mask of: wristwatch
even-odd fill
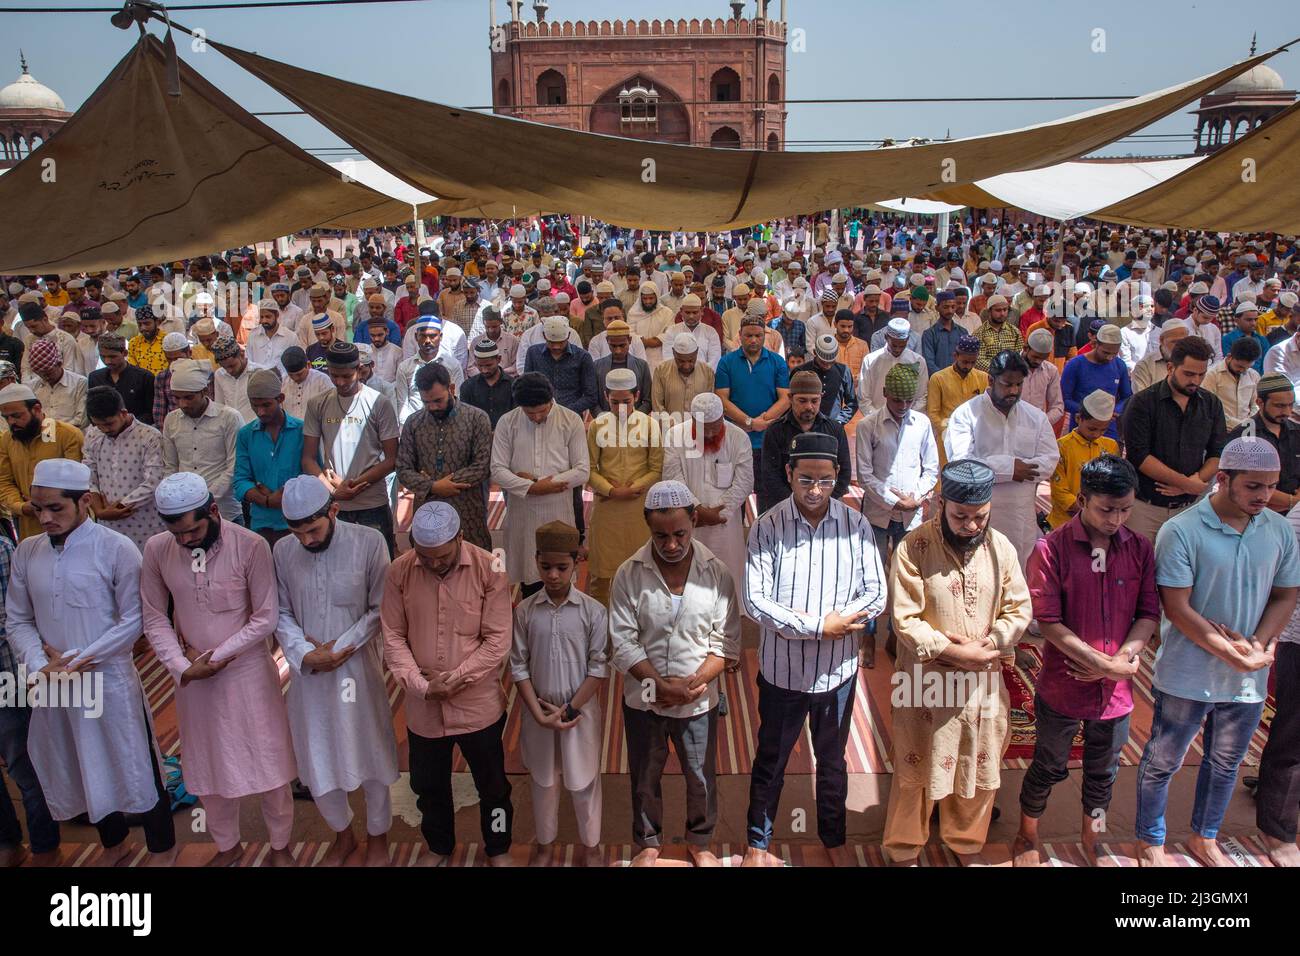
[[[752,427],[753,419],[752,417],[747,417],[745,420],[745,427],[748,428]]]

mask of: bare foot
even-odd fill
[[[447,855],[440,854],[430,851],[419,856],[413,865],[419,867],[438,867],[447,865],[450,857]]]
[[[296,865],[295,861],[290,851],[287,847],[279,849],[272,848],[267,857],[266,865],[270,867],[277,868],[292,867]]]
[[[842,868],[845,867],[854,867],[858,866],[858,861],[854,852],[846,845],[842,845],[834,848],[825,848],[833,866]]]
[[[488,865],[492,867],[500,867],[507,868],[517,866],[509,852],[505,852],[497,855],[488,857]]]
[[[554,843],[535,845],[530,855],[528,866],[532,867],[548,867],[552,866],[554,853]]]
[[[784,860],[772,854],[767,850],[754,847],[747,847],[741,865],[743,867],[784,867]]]
[[[688,844],[688,850],[694,866],[704,868],[722,867],[721,862],[715,854],[711,852],[707,846],[699,846],[692,844]]]
[[[227,867],[237,865],[243,854],[243,847],[238,844],[227,851],[220,851],[204,866],[208,867]]]
[[[1013,867],[1037,867],[1043,865],[1041,848],[1037,841],[1021,833],[1014,839],[1012,847]]]
[[[337,833],[334,841],[327,852],[316,865],[322,867],[341,867],[356,848],[358,844],[350,825],[348,828]]]
[[[603,865],[603,859],[600,846],[599,845],[591,847],[583,846],[575,847],[574,858],[574,867],[599,867]]]
[[[1138,842],[1138,862],[1140,867],[1168,867],[1173,865],[1169,860],[1162,845],[1154,845]]]
[[[175,866],[180,854],[180,847],[178,843],[168,850],[157,853],[152,853],[147,854],[142,864],[144,867],[170,867]]]
[[[655,866],[661,850],[657,847],[646,847],[641,850],[633,859],[630,865],[633,867],[651,867]]]
[[[860,661],[862,665],[869,669],[874,669],[875,665],[876,638],[874,634],[870,634],[864,632],[860,644]]]
[[[957,853],[953,851],[961,866],[966,867],[986,867],[992,865],[982,852],[970,854]]]
[[[105,848],[102,856],[97,863],[98,866],[109,867],[128,866],[140,850],[139,844],[129,841],[124,842],[112,848]]]
[[[0,849],[0,869],[11,868],[15,868],[20,866],[29,859],[30,854],[26,847],[20,845],[11,847],[7,847]]]
[[[391,865],[389,854],[388,834],[372,835],[367,837],[364,865],[368,867],[386,867]]]
[[[1192,856],[1203,866],[1213,868],[1228,867],[1233,866],[1232,862],[1223,854],[1215,839],[1208,839],[1194,834],[1188,841],[1188,849]]]
[[[1300,867],[1300,849],[1295,842],[1288,843],[1261,833],[1261,839],[1265,847],[1270,860],[1275,866],[1284,867]]]
[[[35,867],[56,867],[62,865],[63,859],[63,852],[62,848],[57,848],[53,850],[39,853],[32,853],[30,860],[30,864]]]

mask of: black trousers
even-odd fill
[[[845,752],[851,726],[857,679],[856,674],[832,690],[821,693],[807,693],[779,688],[765,680],[760,673],[758,677],[760,721],[757,746],[751,777],[747,837],[749,846],[765,850],[771,841],[788,759],[807,722],[810,729],[816,764],[816,803],[818,835],[826,848],[842,846],[846,841],[847,766]]]
[[[1055,711],[1035,694],[1036,740],[1032,762],[1023,781],[1019,799],[1022,811],[1031,818],[1040,818],[1045,811],[1049,795],[1054,785],[1069,778],[1068,764],[1072,742],[1082,723],[1084,742],[1082,762],[1083,778],[1082,786],[1083,810],[1091,816],[1109,808],[1114,781],[1117,777],[1121,751],[1128,738],[1130,714],[1110,719],[1075,719]]]
[[[544,583],[540,580],[529,584],[521,584],[521,600],[528,597],[542,589]]]
[[[174,823],[171,808],[171,799],[165,788],[157,756],[157,749],[151,734],[146,732],[146,741],[149,751],[158,800],[152,808],[139,817],[148,850],[153,853],[166,852],[174,847],[176,842]],[[94,824],[104,849],[111,849],[123,843],[129,835],[129,826],[125,814],[119,811],[109,814]]]
[[[396,547],[394,523],[392,513],[388,505],[373,508],[348,511],[340,510],[338,514],[338,519],[372,528],[381,532],[385,538],[390,555],[390,560],[396,556]]]
[[[454,807],[451,783],[453,748],[459,747],[467,762],[480,799],[480,824],[486,855],[490,857],[509,852],[512,840],[513,807],[510,799],[511,787],[505,772],[502,734],[507,720],[504,712],[491,726],[470,733],[431,738],[423,737],[408,730],[410,779],[411,790],[417,795],[417,807],[421,813],[421,831],[432,852],[449,857],[455,847]]]
[[[585,537],[585,515],[583,497],[583,487],[580,486],[573,489],[573,499],[575,527],[578,531],[581,539]]]
[[[1259,768],[1259,784],[1256,796],[1257,826],[1264,833],[1283,842],[1295,843],[1297,835],[1297,818],[1300,813],[1300,645],[1292,642],[1279,642],[1274,665],[1276,710]]]

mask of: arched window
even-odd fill
[[[767,91],[767,102],[774,104],[779,103],[781,98],[780,85],[780,81],[776,73],[772,73],[768,78]]]
[[[711,99],[716,102],[735,102],[740,100],[740,79],[738,74],[729,67],[724,67],[713,74],[710,81]]]
[[[649,83],[640,77],[636,77],[619,90],[620,118],[626,132],[634,129],[651,130],[657,127],[659,94],[653,83]]]
[[[1236,141],[1237,139],[1242,137],[1248,132],[1250,127],[1248,119],[1244,117],[1238,120],[1233,130],[1232,137],[1232,141]]]
[[[510,84],[508,80],[504,78],[499,81],[497,88],[497,105],[500,107],[507,107],[511,105],[511,97]]]
[[[537,82],[537,104],[542,105],[563,105],[567,102],[566,91],[566,82],[564,76],[554,69],[549,69],[539,76]]]
[[[710,144],[712,147],[723,148],[738,148],[742,145],[740,135],[736,130],[729,126],[722,126],[712,134]]]
[[[778,135],[776,132],[772,132],[768,135],[767,142],[767,149],[770,151],[780,151],[780,143]]]

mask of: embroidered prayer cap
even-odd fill
[[[792,440],[790,446],[790,463],[803,459],[820,459],[838,462],[839,458],[839,444],[837,438],[833,436],[811,431],[798,434]]]
[[[474,354],[475,358],[485,358],[499,357],[501,353],[497,343],[490,338],[485,336],[475,341],[474,347]]]
[[[301,347],[295,345],[288,348],[281,354],[280,361],[282,366],[286,371],[291,373],[299,371],[307,365],[307,360],[305,352]]]
[[[430,331],[441,330],[443,326],[443,322],[438,316],[430,315],[424,315],[410,325],[408,330],[413,333],[423,331]]]
[[[605,388],[608,392],[619,391],[637,391],[637,375],[631,368],[613,368],[606,374],[604,382]]]
[[[247,398],[261,400],[277,398],[281,393],[281,385],[279,375],[272,369],[256,369],[251,372],[246,388]]]
[[[688,355],[698,352],[699,347],[698,342],[694,334],[688,331],[684,331],[679,333],[674,337],[672,345],[672,350],[675,354]]]
[[[900,317],[896,317],[889,320],[886,326],[886,337],[897,339],[908,339],[911,334],[911,328],[907,319]]]
[[[203,336],[213,334],[217,331],[217,327],[213,318],[202,318],[193,325],[192,330],[196,336]],[[137,310],[137,320],[140,316],[140,310]]]
[[[177,359],[171,366],[172,373],[170,386],[173,392],[188,393],[196,393],[206,390],[211,372],[208,364],[191,359]]]
[[[202,476],[192,472],[177,472],[163,478],[155,489],[154,496],[156,509],[160,515],[178,515],[207,506],[210,495],[208,487]]]
[[[1105,323],[1096,333],[1098,342],[1103,344],[1114,345],[1119,345],[1122,340],[1121,331],[1119,327],[1113,324]]]
[[[243,350],[232,336],[223,334],[216,341],[211,348],[214,358],[219,362],[239,356]]]
[[[418,509],[412,521],[410,536],[415,545],[428,548],[439,547],[448,543],[459,533],[461,524],[459,514],[446,502],[428,502]]]
[[[374,361],[372,346],[368,343],[354,343],[357,349],[358,361],[359,365],[372,365]]]
[[[317,476],[301,475],[290,479],[283,487],[281,511],[287,521],[299,521],[316,514],[328,504],[331,496],[327,487]]]
[[[602,280],[596,284],[594,291],[599,294],[603,293],[612,295],[614,292],[614,287],[612,282]]]
[[[525,298],[527,294],[525,286],[519,283],[516,283],[511,285],[508,291],[509,298]]]
[[[359,363],[359,355],[356,344],[342,340],[334,340],[326,351],[326,361],[329,366],[339,368],[355,368]]]
[[[1083,409],[1091,418],[1108,422],[1113,418],[1116,401],[1115,396],[1102,389],[1096,389],[1083,398],[1081,404]]]
[[[904,363],[896,363],[886,375],[883,388],[884,397],[902,401],[907,401],[915,399],[919,382],[919,371],[916,365]]]
[[[800,371],[794,373],[789,380],[789,392],[791,396],[802,394],[821,395],[823,390],[821,380],[813,371]]]
[[[681,305],[683,308],[688,307],[702,307],[702,300],[695,293],[689,293],[683,297]]]
[[[279,305],[274,298],[269,296],[259,301],[259,311],[264,312],[271,312],[279,314],[281,310]]]
[[[841,293],[837,292],[832,286],[828,285],[823,290],[820,297],[821,301],[826,301],[837,302],[841,296]]]
[[[1251,300],[1244,300],[1239,302],[1234,311],[1234,315],[1242,315],[1248,313],[1259,313],[1259,308],[1255,301]]]
[[[929,300],[929,293],[927,289],[922,286],[917,286],[910,291],[909,296],[912,299],[923,302]]]
[[[752,290],[747,284],[742,282],[734,285],[732,292],[733,296],[750,294]]]
[[[689,508],[699,503],[688,487],[680,481],[674,480],[665,480],[654,484],[647,492],[645,503],[646,510],[664,510],[678,508]]]
[[[312,329],[317,331],[332,327],[332,317],[328,312],[314,315],[311,320]]]
[[[814,351],[816,355],[825,361],[834,361],[838,356],[838,345],[834,336],[830,333],[822,333],[815,338],[814,345]]]
[[[990,308],[998,306],[1008,305],[1008,301],[1003,295],[992,295],[987,300],[986,305]]]
[[[1161,327],[1160,325],[1159,338],[1163,339],[1172,332],[1180,331],[1186,333],[1189,331],[1187,323],[1183,320],[1177,319],[1167,319]]]
[[[605,332],[607,339],[612,336],[623,335],[631,336],[632,332],[630,325],[624,319],[616,319],[605,326]]]
[[[560,342],[565,341],[569,338],[570,328],[568,321],[563,316],[548,316],[543,323],[543,336],[547,342]]]
[[[1204,314],[1213,315],[1217,313],[1221,306],[1220,300],[1216,297],[1208,294],[1200,297],[1197,301],[1195,306],[1196,310]]]
[[[118,333],[106,332],[101,335],[97,340],[97,346],[102,351],[108,351],[126,353],[128,346],[126,339]]]
[[[724,414],[724,408],[721,398],[715,393],[710,391],[700,393],[693,398],[691,404],[691,412],[693,417],[698,417],[703,423],[710,423],[720,420]]]
[[[1280,472],[1280,460],[1277,450],[1269,441],[1254,437],[1243,437],[1232,440],[1224,447],[1219,460],[1219,471]]]
[[[19,383],[14,383],[0,390],[0,406],[11,403],[33,401],[37,400],[35,393],[29,386]]]
[[[951,289],[952,284],[951,280],[949,284],[950,288],[937,292],[935,295],[936,302],[955,301],[956,297],[955,293]]]
[[[119,313],[122,311],[117,302],[111,300],[104,303],[99,310],[100,317]]]
[[[1045,354],[1051,352],[1053,345],[1053,336],[1047,329],[1037,329],[1029,335],[1027,342],[1029,348],[1036,352]]]
[[[0,360],[0,380],[7,378],[17,380],[19,372],[12,362]]]
[[[33,372],[38,373],[51,371],[62,362],[62,356],[58,346],[52,338],[42,338],[32,342],[28,349],[28,360],[29,366]]]
[[[62,458],[41,460],[36,464],[32,481],[32,486],[83,492],[91,490],[91,469],[80,462]]]
[[[1282,373],[1270,373],[1261,377],[1257,384],[1257,392],[1260,397],[1277,392],[1286,391],[1294,391],[1294,383]]]
[[[549,522],[537,528],[535,532],[535,543],[537,552],[558,553],[572,553],[578,551],[581,545],[581,537],[576,528],[564,522],[558,520]]]
[[[959,504],[981,505],[991,501],[995,475],[991,468],[976,459],[960,459],[948,463],[941,471],[941,493],[944,500]]]

